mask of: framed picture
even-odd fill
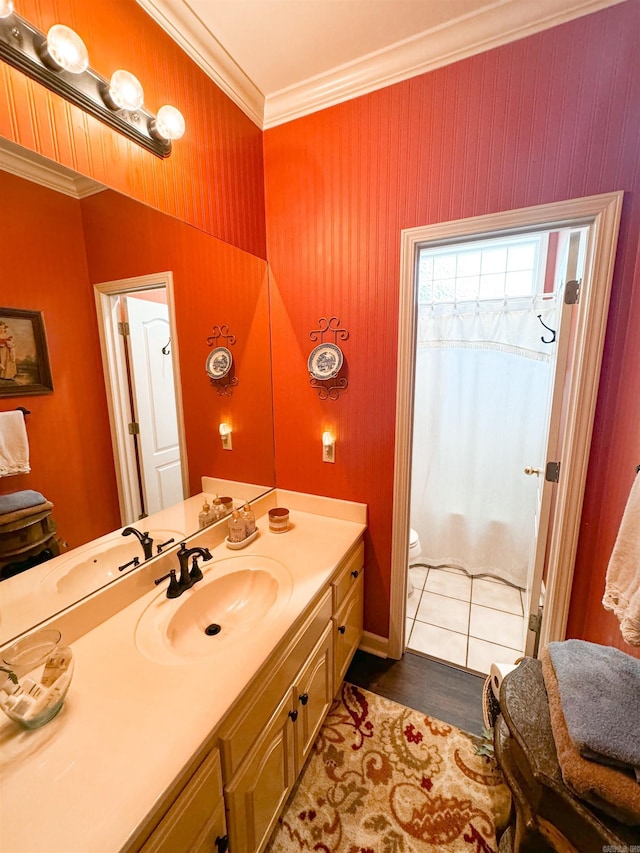
[[[42,312],[0,307],[0,396],[20,396],[51,393],[53,388]]]

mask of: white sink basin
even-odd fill
[[[55,561],[56,565],[41,579],[40,583],[44,590],[65,595],[76,599],[92,592],[99,587],[121,576],[126,572],[119,571],[119,567],[138,557],[141,565],[145,560],[140,543],[132,537],[124,538],[119,535],[94,546],[79,549],[77,554],[72,553]],[[156,545],[162,543],[173,537],[176,545],[183,537],[183,533],[173,530],[159,530],[148,533]]]
[[[180,663],[217,654],[231,642],[240,643],[255,633],[256,626],[276,616],[289,601],[293,586],[291,575],[285,566],[271,558],[247,555],[243,555],[201,564],[205,578],[177,599],[167,599],[165,586],[141,615],[136,627],[135,640],[138,650],[149,659],[162,663]]]

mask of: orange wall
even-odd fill
[[[275,480],[272,423],[271,377],[269,353],[269,314],[267,269],[264,261],[212,237],[188,225],[108,190],[86,198],[81,203],[90,280],[92,284],[171,270],[173,278],[186,438],[191,493],[200,492],[202,474],[272,486]],[[229,331],[236,336],[236,343],[230,346],[238,382],[231,395],[219,395],[205,373],[205,360],[211,348],[206,342],[215,324],[229,326]],[[233,426],[233,451],[222,451],[218,427],[221,420],[228,420]]]
[[[615,190],[626,191],[603,370],[570,617],[569,634],[607,644],[623,645],[616,620],[601,607],[605,570],[636,464],[640,462],[640,258],[638,251],[640,232],[640,71],[636,41],[640,26],[640,4],[634,0],[265,132],[267,243],[273,281],[272,301],[277,486],[367,502],[369,509],[365,628],[386,637],[389,604],[400,232],[405,228]],[[351,335],[344,345],[350,387],[337,401],[320,401],[309,385],[305,362],[312,346],[308,336],[321,316],[337,315]],[[320,436],[327,423],[336,428],[337,464],[322,464]]]
[[[163,103],[172,103],[183,112],[187,128],[185,136],[174,144],[173,154],[163,161],[7,65],[0,62],[0,135],[7,138],[158,209],[174,215],[230,243],[265,258],[265,243],[262,132],[186,55],[133,0],[90,2],[83,0],[58,0],[51,2],[20,0],[15,10],[45,33],[52,24],[62,22],[76,29],[87,45],[91,66],[106,79],[118,68],[126,68],[137,76],[145,90],[145,105],[154,113]]]
[[[4,248],[0,286],[0,306],[43,311],[53,381],[54,393],[38,396],[0,397],[0,411],[23,406],[32,412],[26,418],[32,473],[0,478],[0,494],[32,488],[54,503],[53,515],[57,523],[59,536],[73,547],[120,527],[120,519],[93,297],[84,250],[80,203],[76,200],[0,171],[0,231]]]

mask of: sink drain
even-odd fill
[[[214,636],[218,634],[221,630],[221,626],[216,623],[212,623],[205,628],[205,634],[208,636]]]

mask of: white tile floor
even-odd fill
[[[523,592],[496,579],[469,577],[461,570],[414,567],[409,572],[415,590],[407,600],[407,616],[406,637],[407,649],[423,653],[447,662],[462,666],[482,674],[488,674],[492,661],[511,663],[523,654],[524,618]]]

